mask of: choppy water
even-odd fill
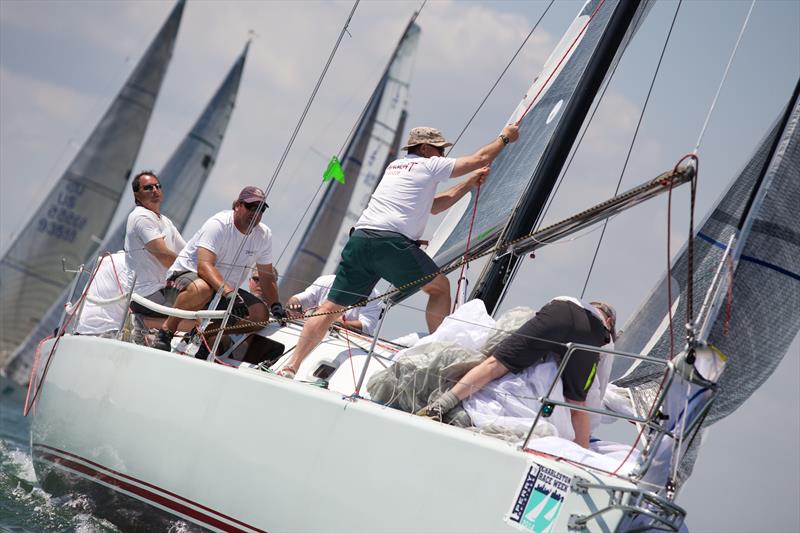
[[[0,377],[0,533],[37,533],[64,532],[95,533],[118,532],[123,531],[108,520],[98,517],[91,501],[84,495],[76,493],[55,497],[42,490],[37,484],[29,447],[29,419],[23,416],[24,391],[4,378]],[[164,530],[170,533],[180,533],[196,529],[181,520],[177,520]]]
[[[22,415],[23,392],[4,378],[0,378],[0,531],[17,533],[68,532],[94,533],[99,532],[116,532],[121,531],[109,522],[95,516],[89,499],[79,494],[69,494],[65,496],[53,497],[38,487],[29,450],[29,420]]]

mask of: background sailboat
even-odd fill
[[[249,42],[189,132],[158,175],[163,186],[164,200],[162,204],[162,213],[171,219],[179,231],[183,231],[199,196],[212,170],[234,108],[249,46]],[[70,292],[65,290],[28,337],[13,354],[5,370],[6,375],[19,384],[27,383],[38,343],[57,328]],[[123,249],[126,224],[125,217],[108,235],[100,246],[98,252],[87,262],[89,273],[100,254],[107,252],[111,253]],[[76,295],[80,293],[86,281],[85,277],[76,290]]]
[[[280,279],[280,291],[284,299],[302,291],[320,275],[333,273],[338,265],[340,248],[346,243],[350,229],[366,206],[388,162],[396,158],[405,127],[411,76],[421,29],[414,22],[416,13],[405,30],[391,58],[354,129],[341,159],[346,182],[330,181],[298,245]]]
[[[30,333],[69,282],[69,276],[62,271],[61,258],[70,266],[80,265],[97,249],[97,242],[105,233],[124,191],[143,138],[171,57],[184,6],[184,0],[180,0],[176,5],[121,90],[65,172],[37,209],[22,232],[17,235],[0,262],[0,368],[4,367],[12,352]]]

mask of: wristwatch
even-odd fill
[[[508,145],[510,143],[510,139],[505,135],[501,133],[498,137],[501,139],[504,145]]]

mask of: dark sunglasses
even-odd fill
[[[147,184],[142,186],[143,191],[161,190],[162,188],[161,184],[157,183],[155,184]]]
[[[242,205],[247,209],[251,211],[252,211],[256,210],[260,205],[261,207],[260,212],[263,213],[267,210],[267,205],[263,203],[258,202],[250,203],[246,203],[242,202]]]
[[[259,277],[258,276],[254,276],[250,279],[253,279],[251,280],[257,282],[259,281]]]

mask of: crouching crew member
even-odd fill
[[[174,307],[186,310],[199,310],[207,307],[216,292],[222,289],[223,298],[218,308],[226,309],[230,298],[236,298],[235,314],[254,322],[265,321],[269,315],[266,305],[275,318],[286,319],[286,314],[279,300],[272,264],[272,234],[270,229],[260,221],[267,206],[263,191],[253,186],[243,188],[231,209],[220,212],[208,219],[189,241],[184,250],[171,266],[168,273],[168,281],[179,290]],[[255,266],[264,300],[234,286],[240,279],[243,271],[250,272]],[[154,347],[164,350],[170,350],[170,342],[180,319],[169,316],[157,334]],[[261,329],[260,324],[236,330],[242,333]]]

